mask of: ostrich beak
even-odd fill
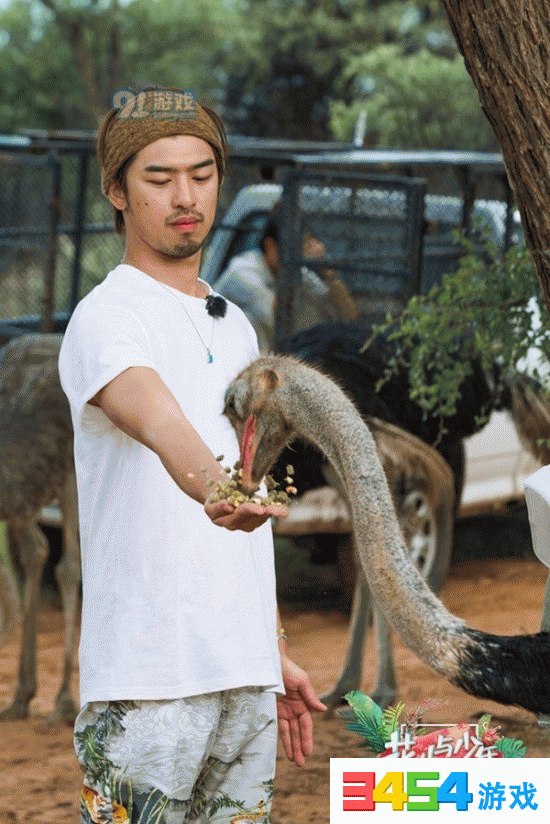
[[[259,487],[259,481],[253,481],[254,462],[258,445],[255,440],[256,424],[256,420],[255,416],[251,414],[246,420],[240,443],[240,458],[242,474],[240,481],[240,485],[247,494],[251,494]]]

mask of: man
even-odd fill
[[[273,350],[276,290],[276,281],[280,260],[279,224],[280,220],[281,201],[277,201],[270,214],[257,249],[253,249],[232,258],[228,266],[215,284],[217,291],[238,305],[244,312],[256,331],[260,350],[266,352]],[[292,326],[294,332],[309,328],[327,320],[353,320],[358,314],[352,298],[345,284],[328,269],[322,269],[320,276],[303,266],[301,283],[294,298],[294,314]],[[303,256],[312,260],[325,256],[325,247],[310,233],[305,231],[303,242]]]
[[[235,435],[222,413],[224,389],[240,369],[258,355],[253,330],[239,308],[211,295],[208,285],[198,278],[202,246],[212,226],[226,159],[224,129],[217,116],[186,93],[154,88],[129,97],[106,117],[97,142],[103,189],[115,211],[115,224],[125,235],[124,261],[76,307],[64,338],[59,361],[62,384],[70,402],[74,426],[83,569],[83,612],[80,650],[81,710],[75,725],[75,747],[85,772],[81,821],[174,824],[185,822],[228,822],[237,814],[268,821],[274,766],[275,695],[282,741],[287,755],[301,766],[311,750],[311,710],[323,710],[305,673],[287,658],[285,637],[275,611],[272,537],[268,518],[286,513],[282,507],[208,501],[214,483],[227,477],[215,454],[231,466],[239,455]]]

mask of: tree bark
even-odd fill
[[[482,107],[498,139],[511,186],[515,194],[525,234],[547,307],[550,312],[550,2],[546,0],[442,0],[456,41],[478,92]]]

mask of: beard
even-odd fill
[[[179,243],[171,247],[165,247],[157,250],[168,257],[176,259],[184,259],[192,256],[198,252],[203,246],[204,240],[199,241],[190,239]]]

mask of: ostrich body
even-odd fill
[[[305,437],[324,453],[338,475],[350,505],[353,529],[360,564],[376,602],[405,644],[425,663],[455,685],[478,697],[521,706],[536,713],[550,711],[550,633],[505,637],[491,635],[468,628],[447,610],[426,584],[411,561],[398,525],[388,485],[370,432],[352,403],[332,380],[294,358],[269,357],[257,360],[238,375],[227,390],[225,411],[240,439],[243,488],[250,492],[255,489],[282,449],[295,436]]]
[[[7,520],[11,554],[23,573],[24,585],[21,646],[18,676],[12,704],[0,713],[0,720],[27,718],[29,704],[36,691],[36,639],[41,577],[48,555],[48,543],[37,522],[42,508],[57,500],[63,516],[63,555],[55,570],[62,598],[65,621],[65,644],[62,682],[55,701],[54,716],[69,720],[75,717],[76,709],[70,690],[77,613],[80,572],[76,486],[72,447],[73,432],[68,403],[60,385],[57,364],[61,335],[27,335],[9,342],[0,353],[1,410],[0,415],[0,519]],[[8,597],[0,600],[3,612],[3,639],[21,616],[16,583],[7,565],[2,565],[1,574],[7,585]]]

